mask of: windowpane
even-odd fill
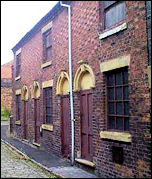
[[[129,96],[128,87],[124,87],[124,100],[128,100],[129,98]]]
[[[115,112],[114,103],[109,103],[108,107],[109,105],[109,114],[115,114]]]
[[[124,121],[124,130],[127,131],[129,130],[129,118],[125,118]]]
[[[113,75],[109,75],[108,78],[108,86],[113,86],[115,81],[114,79],[114,75],[112,74]]]
[[[116,104],[116,109],[117,107],[116,113],[120,115],[124,114],[123,113],[123,104],[119,102],[117,103]]]
[[[45,42],[46,48],[51,46],[51,38],[50,34],[48,34],[45,39]]]
[[[129,115],[129,104],[130,103],[126,102],[124,104],[124,113],[125,115]]]
[[[128,130],[129,122],[129,118],[128,120],[129,114],[129,99],[127,82],[128,80],[128,75],[126,69],[122,68],[122,70],[117,71],[115,70],[110,73],[107,77],[108,82],[107,86],[108,94],[108,117],[108,127],[113,128],[113,126],[115,126],[114,129],[119,130]]]
[[[52,54],[52,52],[51,47],[50,47],[46,49],[46,57],[47,59],[51,58]]]
[[[46,115],[51,114],[51,108],[47,107],[46,110]]]
[[[122,73],[120,72],[118,73],[116,73],[116,85],[122,85]]]
[[[109,129],[115,129],[115,117],[109,117],[108,120],[109,118],[108,123]]]
[[[116,90],[116,98],[117,100],[121,100],[122,98],[122,87],[117,87]]]
[[[116,120],[116,129],[121,130],[123,130],[123,118],[119,117],[117,117]]]
[[[114,100],[114,88],[109,88],[109,96],[108,94],[109,100]]]
[[[50,123],[52,120],[52,113],[53,109],[52,102],[52,88],[48,87],[50,88],[45,88],[44,91],[45,96],[44,94],[45,100],[45,107],[46,115],[45,113],[46,117],[46,123]]]
[[[123,73],[123,84],[128,84],[128,73],[129,72],[125,71]]]
[[[125,19],[126,17],[125,2],[121,2],[117,3],[111,6],[105,10],[105,27],[107,28],[116,24]]]

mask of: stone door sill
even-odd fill
[[[38,147],[42,146],[41,145],[35,142],[33,142],[33,146],[34,145]]]
[[[80,159],[76,158],[75,161],[82,164],[89,166],[94,168],[95,166],[96,165],[92,162],[84,159]]]

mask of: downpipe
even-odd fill
[[[74,156],[75,146],[74,141],[75,143],[74,138],[74,111],[73,98],[73,94],[72,83],[73,85],[72,78],[72,38],[71,23],[71,6],[66,4],[63,4],[61,0],[60,3],[60,5],[64,7],[68,8],[68,29],[69,45],[69,73],[70,85],[69,83],[70,89],[70,103],[71,119],[71,164],[73,167],[75,158]]]

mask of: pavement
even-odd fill
[[[45,151],[27,143],[17,139],[9,136],[8,134],[7,136],[8,130],[8,122],[2,122],[1,120],[1,139],[9,145],[21,152],[23,154],[27,156],[36,163],[40,165],[52,173],[60,177],[67,178],[98,178],[98,177],[84,170],[79,168],[76,166],[71,166],[70,162],[67,160],[63,158],[61,158],[51,153]]]

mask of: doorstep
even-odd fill
[[[33,146],[34,145],[38,147],[40,147],[42,145],[35,142],[33,142]]]
[[[81,164],[83,164],[94,168],[95,167],[95,163],[92,162],[84,159],[76,158],[75,161]]]

